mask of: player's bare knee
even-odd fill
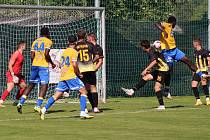
[[[197,87],[198,86],[198,82],[196,81],[192,81],[191,86],[193,87]]]
[[[85,88],[82,88],[79,90],[80,94],[81,95],[87,95],[87,92]]]
[[[161,90],[161,86],[163,86],[158,82],[156,82],[154,88],[155,92],[157,92]]]
[[[154,88],[155,92],[157,92],[161,90],[161,87],[159,86],[155,86]]]
[[[7,86],[7,90],[8,92],[12,91],[12,90],[14,87],[14,83],[8,83]]]
[[[27,87],[26,83],[20,83],[19,87],[20,85],[20,89],[21,88],[25,89]]]
[[[207,80],[206,79],[202,79],[201,82],[202,85],[207,85]]]
[[[97,89],[95,85],[91,85],[90,88],[91,92],[97,92]]]

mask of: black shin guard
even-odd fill
[[[162,90],[158,91],[157,90],[156,94],[159,104],[160,105],[164,105],[163,99],[163,95]]]
[[[93,100],[93,107],[98,107],[98,93],[96,92],[92,92]]]
[[[206,96],[207,97],[209,97],[209,91],[207,85],[202,85],[202,89],[204,93]]]
[[[89,102],[90,102],[92,108],[94,108],[94,105],[93,96],[90,90],[88,90],[88,94],[87,94]]]
[[[200,99],[199,92],[198,93],[198,88],[196,87],[192,87],[193,92],[196,99]]]
[[[133,87],[133,90],[136,91],[140,89],[142,87],[148,82],[146,81],[145,80],[141,78],[139,82]]]

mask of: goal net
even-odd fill
[[[11,54],[17,49],[17,45],[18,41],[23,40],[27,41],[27,48],[24,53],[25,59],[23,68],[22,73],[25,77],[27,83],[28,83],[30,74],[31,63],[30,54],[30,50],[32,42],[39,36],[39,29],[44,26],[49,27],[50,32],[50,36],[54,44],[53,43],[52,49],[65,49],[67,46],[67,36],[74,34],[81,28],[85,29],[89,33],[95,33],[97,36],[97,40],[99,45],[104,48],[105,41],[104,40],[104,8],[84,7],[72,7],[38,6],[21,6],[15,5],[11,6],[7,5],[0,5],[0,56],[1,56],[0,63],[0,95],[6,88],[6,72],[8,69],[8,61]],[[105,101],[105,78],[105,63],[102,68],[97,73],[97,85],[98,89],[99,97],[102,101]],[[46,97],[48,97],[52,95],[57,84],[55,83],[51,83],[48,90]],[[33,99],[37,97],[39,90],[39,86],[35,86],[37,87],[30,93],[29,99]],[[11,100],[15,98],[17,92],[17,88],[15,88],[7,99]],[[77,92],[71,92],[70,97],[74,99],[78,96]]]

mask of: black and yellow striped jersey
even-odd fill
[[[208,50],[202,48],[202,49],[198,51],[196,50],[195,49],[194,55],[195,59],[195,63],[197,67],[200,71],[207,71],[208,69],[207,65],[208,67],[208,62],[207,57],[210,57],[210,54]]]
[[[161,71],[169,71],[169,67],[167,63],[164,58],[163,54],[162,54],[154,49],[152,47],[148,53],[147,53],[151,62],[155,60],[157,61],[157,63],[155,67],[156,70]]]
[[[97,44],[93,46],[95,47],[93,48],[97,49],[97,50],[99,57],[98,59],[104,58],[102,46],[101,48],[100,45]],[[92,56],[93,60],[95,57],[94,53]],[[98,62],[97,60],[94,64],[96,65]]]
[[[78,52],[78,65],[80,72],[96,71],[95,70],[95,65],[93,64],[93,60],[92,55],[98,55],[98,52],[96,48],[94,48],[93,44],[90,43],[85,41],[81,41],[76,44],[75,48]]]

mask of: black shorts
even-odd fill
[[[96,85],[96,72],[94,71],[90,71],[88,72],[84,72],[82,73],[83,77],[82,79],[81,77],[81,79],[84,84],[95,85]]]
[[[192,81],[195,81],[200,82],[201,81],[201,77],[199,76],[195,73],[194,72],[192,79]],[[202,71],[202,73],[207,74],[209,73],[206,71]]]
[[[165,79],[166,81],[167,76],[169,76],[170,72],[168,71],[160,71],[156,70],[152,72],[151,75],[153,76],[153,80],[160,83],[160,84],[164,85],[165,83]]]

